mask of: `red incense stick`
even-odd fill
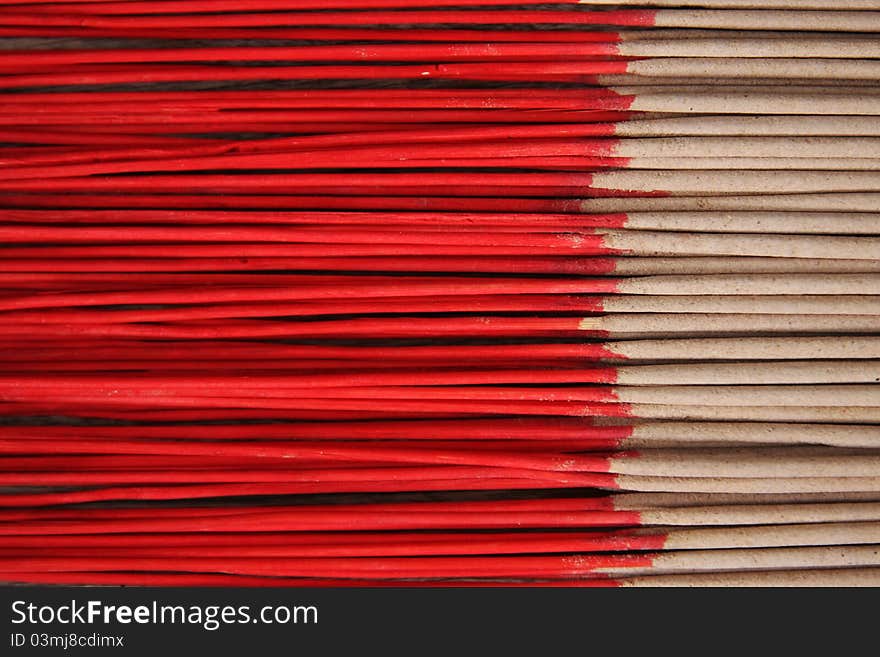
[[[244,8],[224,0],[1,2],[0,35],[75,38],[8,50],[0,67],[6,102],[0,110],[0,484],[0,580],[33,583],[240,585],[604,585],[875,581],[880,533],[880,463],[876,454],[878,270],[876,79],[876,12],[854,0],[831,12],[810,0],[754,11],[733,0],[649,4],[652,9],[510,8],[491,0],[469,9],[386,0],[262,1]]]

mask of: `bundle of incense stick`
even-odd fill
[[[642,0],[511,4],[508,0],[159,0],[0,0],[0,579],[6,583],[190,586],[880,586],[880,1],[870,0]]]

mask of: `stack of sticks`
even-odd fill
[[[48,0],[0,1],[0,582],[62,584],[305,586],[524,586],[880,585],[880,0],[626,0],[513,5],[507,0]]]

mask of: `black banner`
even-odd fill
[[[552,654],[560,651],[593,654],[600,650],[673,654],[686,647],[717,649],[734,646],[769,648],[776,643],[788,651],[801,640],[815,647],[832,636],[838,653],[847,643],[856,643],[858,630],[873,634],[874,592],[845,590],[677,590],[503,589],[202,589],[85,587],[79,588],[21,587],[0,588],[4,634],[0,655],[67,654],[146,655],[191,653],[250,655],[339,654],[346,652],[417,655],[443,650],[456,654]]]

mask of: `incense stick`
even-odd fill
[[[830,11],[813,0],[679,2],[570,3],[567,9],[477,0],[474,7],[381,0],[227,2],[223,0],[0,2],[5,100],[0,116],[0,486],[0,580],[31,583],[290,586],[479,585],[483,586],[818,585],[871,582],[876,577],[880,492],[877,318],[880,314],[877,92],[876,2],[851,0]]]

